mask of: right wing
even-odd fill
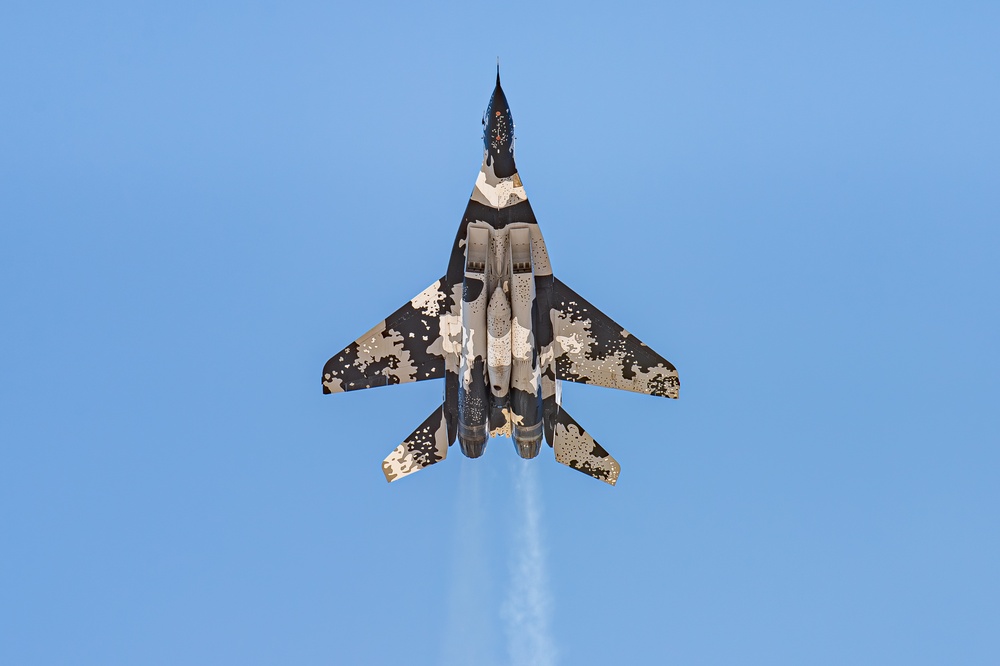
[[[559,280],[553,279],[551,310],[553,332],[553,347],[557,379],[626,390],[657,396],[678,398],[679,381],[675,367]]]
[[[413,298],[375,327],[328,360],[323,369],[323,392],[327,394],[445,377],[446,369],[457,373],[462,334],[460,310],[461,284],[454,290],[443,277]]]

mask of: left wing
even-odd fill
[[[552,289],[551,313],[553,332],[553,347],[557,379],[601,386],[672,398],[678,398],[679,381],[675,367],[559,280],[554,278]]]
[[[410,300],[379,324],[328,360],[323,369],[323,392],[327,394],[445,377],[446,368],[457,372],[461,344],[460,283],[457,295],[444,277]]]

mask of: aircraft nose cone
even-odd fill
[[[513,156],[513,121],[508,102],[500,83],[498,71],[496,85],[490,100],[484,119],[484,142],[485,148],[488,152],[488,163],[494,167],[495,174],[499,177],[510,177],[515,171]]]

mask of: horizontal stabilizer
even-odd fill
[[[441,378],[445,376],[446,367],[457,367],[461,345],[461,322],[459,314],[459,301],[443,277],[406,303],[382,322],[328,360],[324,367],[322,383],[325,394]]]
[[[447,423],[442,404],[437,408],[410,436],[387,456],[381,465],[387,481],[391,482],[409,474],[416,472],[445,459],[450,444]]]
[[[559,408],[554,418],[554,442],[553,446],[556,460],[561,463],[611,485],[615,485],[620,472],[620,464],[599,444],[563,409]]]
[[[552,307],[553,345],[557,379],[672,398],[678,398],[679,380],[675,367],[559,280],[554,278]]]

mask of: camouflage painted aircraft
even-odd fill
[[[485,149],[482,166],[457,233],[446,274],[325,363],[322,382],[324,394],[433,379],[445,379],[444,402],[383,461],[383,472],[390,482],[443,460],[456,437],[465,456],[480,457],[490,436],[510,436],[521,458],[537,457],[543,436],[553,449],[557,461],[614,486],[621,467],[560,405],[560,381],[579,382],[677,399],[679,384],[676,368],[552,275],[547,249],[515,166],[513,151],[513,121],[498,73],[495,88],[483,120]]]

